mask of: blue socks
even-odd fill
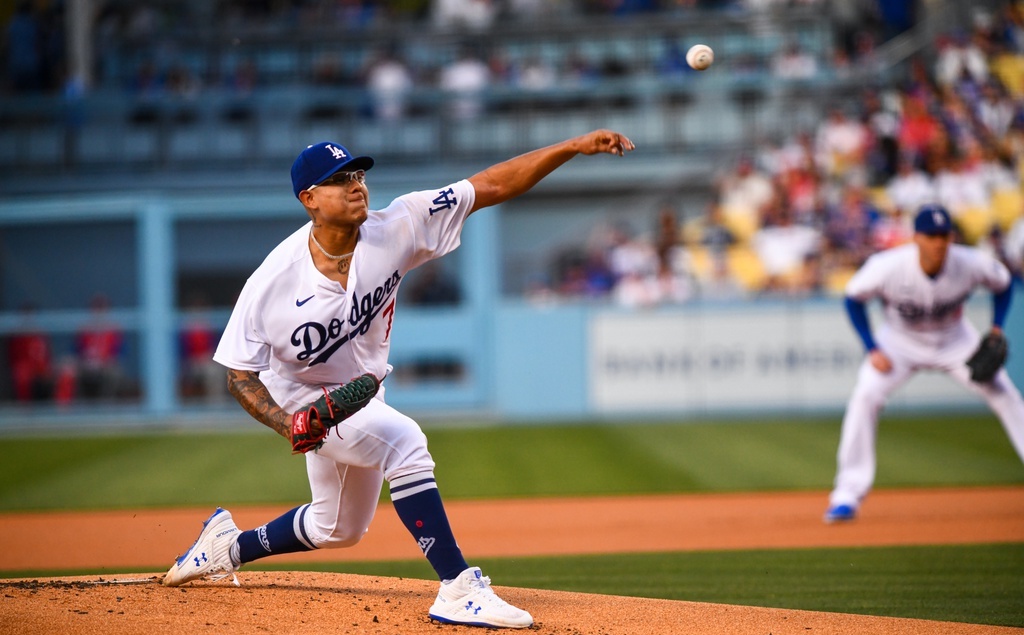
[[[241,532],[237,541],[238,548],[237,559],[239,565],[271,555],[307,551],[315,548],[305,533],[303,518],[310,505],[306,504],[291,510],[274,520],[258,528]]]
[[[390,482],[390,495],[396,512],[442,581],[454,579],[468,566],[455,540],[432,472],[425,472],[399,478]]]

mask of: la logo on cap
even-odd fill
[[[937,211],[932,211],[932,217],[934,224],[938,227],[942,227],[944,224],[944,217],[941,213]]]
[[[324,147],[331,152],[334,159],[341,159],[347,156],[343,149],[337,148],[329,144]]]

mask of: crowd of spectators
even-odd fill
[[[667,74],[687,72],[678,43],[669,38],[662,59],[630,59],[628,55],[570,52],[552,60],[533,55],[514,58],[499,46],[490,46],[487,34],[505,26],[606,17],[617,19],[718,11],[754,15],[771,8],[821,6],[836,14],[837,35],[842,58],[852,61],[900,27],[883,8],[914,3],[909,0],[869,0],[844,4],[818,0],[295,0],[286,3],[231,0],[207,3],[142,3],[108,0],[94,3],[93,43],[95,67],[92,87],[124,89],[146,97],[154,93],[185,97],[202,90],[251,88],[259,83],[293,82],[374,89],[389,95],[382,117],[394,116],[397,96],[413,88],[449,88],[451,75],[461,66],[480,84],[534,89],[650,71]],[[3,89],[16,93],[59,92],[78,79],[67,77],[64,3],[21,1],[5,25],[2,46],[8,74]],[[329,46],[310,63],[288,70],[268,60],[267,50],[244,47],[252,41],[288,34],[314,33],[326,25],[344,31],[380,33],[410,25],[443,33],[452,32],[485,44],[473,50],[453,49],[452,38],[388,43],[380,37],[367,37],[362,48],[343,54]],[[815,75],[826,63],[793,39],[781,52],[757,63],[779,76],[797,79]],[[477,65],[486,65],[486,74],[465,64],[469,52]],[[238,33],[231,46],[223,46],[223,35]],[[203,44],[203,33],[209,34],[211,46]],[[304,47],[316,51],[316,43]]]
[[[1019,5],[1008,5],[1003,16],[982,16],[967,30],[939,35],[934,60],[914,59],[908,79],[894,86],[865,88],[856,101],[833,105],[813,128],[760,144],[721,171],[714,185],[715,197],[708,210],[674,210],[669,203],[660,211],[657,226],[649,231],[599,228],[588,247],[570,249],[576,258],[556,257],[548,285],[534,285],[528,292],[535,297],[608,297],[628,306],[680,303],[696,298],[836,295],[869,255],[911,239],[911,218],[922,203],[940,203],[949,210],[958,227],[958,240],[993,251],[1019,278],[1024,260],[1024,198],[1021,179],[1024,166],[1024,85],[1020,84],[1024,65],[1024,23]],[[673,222],[683,225],[674,234]]]

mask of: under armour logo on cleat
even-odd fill
[[[482,610],[482,606],[474,606],[473,601],[469,601],[465,608],[467,611],[471,611],[472,613],[477,614]]]
[[[201,566],[202,563],[208,562],[208,557],[207,559],[206,555],[204,551],[201,555],[193,558],[197,567]]]

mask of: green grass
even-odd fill
[[[709,552],[492,560],[475,560],[501,585],[759,606],[907,617],[1024,627],[1024,535],[1020,544],[1000,545]],[[445,499],[693,492],[827,490],[832,480],[839,429],[838,420],[805,420],[788,422],[642,423],[426,429]],[[302,502],[309,498],[303,458],[291,455],[284,440],[255,425],[253,433],[155,433],[92,437],[0,438],[0,511],[142,508]],[[880,429],[877,488],[1024,484],[1024,468],[997,421],[989,415],[945,417],[885,418]],[[434,575],[425,561],[308,565],[311,569],[432,579]],[[92,574],[96,571],[4,572],[7,577]],[[249,568],[296,569],[294,564],[275,566],[271,560]]]
[[[996,545],[892,547],[727,551],[502,559],[474,559],[498,585],[519,587],[741,605],[1024,627],[1024,543]],[[375,562],[280,564],[267,560],[247,565],[246,570],[309,570],[434,580],[434,574],[425,560]],[[5,572],[5,577],[16,578],[98,574],[91,570]],[[117,574],[133,572],[118,568]]]
[[[729,604],[926,619],[1022,627],[1024,623],[1024,544],[1000,545],[903,547],[671,553],[497,560],[482,560],[478,562],[499,585]],[[435,579],[425,562],[318,564],[303,568],[374,575]],[[295,570],[296,565],[265,568]]]
[[[430,447],[437,464],[436,474],[446,499],[657,493],[828,489],[832,480],[839,429],[838,421],[735,423],[625,423],[618,425],[571,425],[427,429]],[[0,510],[94,509],[253,504],[272,504],[305,500],[310,496],[302,457],[291,455],[284,440],[254,424],[253,433],[155,433],[92,437],[0,438]],[[1024,468],[995,418],[985,415],[939,419],[927,418],[885,419],[879,434],[878,487],[1014,484],[1024,483]]]

